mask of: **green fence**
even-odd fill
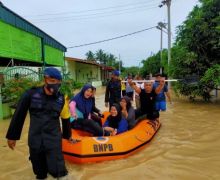
[[[2,73],[4,77],[4,80],[7,84],[7,80],[23,78],[29,78],[35,81],[37,81],[41,80],[42,76],[42,68],[35,68],[35,70],[30,68],[18,66],[14,66],[16,67],[9,67],[3,70]]]

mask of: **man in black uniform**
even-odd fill
[[[108,83],[106,87],[105,98],[105,106],[110,108],[114,103],[118,103],[119,104],[121,97],[121,81],[119,79],[119,71],[115,70],[112,73],[112,75],[111,79]]]
[[[135,113],[136,119],[140,120],[146,118],[150,119],[151,120],[157,120],[155,119],[159,118],[159,112],[155,107],[156,98],[157,94],[159,94],[163,88],[165,83],[163,79],[159,82],[159,86],[155,89],[153,89],[153,82],[144,82],[144,89],[142,89],[138,87],[133,83],[132,84],[132,80],[128,80],[129,85],[135,90],[135,92],[139,94],[140,98],[140,108],[136,109]]]
[[[62,153],[62,148],[61,143],[62,137],[59,119],[60,116],[62,120],[63,134],[63,138],[69,139],[71,136],[70,123],[69,121],[70,115],[68,107],[68,103],[64,96],[59,92],[59,90],[61,83],[62,77],[59,71],[55,68],[46,68],[44,72],[44,81],[45,83],[43,87],[32,88],[26,91],[21,98],[18,104],[15,112],[12,118],[6,137],[8,140],[8,146],[13,150],[16,144],[16,140],[19,140],[27,112],[29,109],[30,117],[30,124],[28,138],[28,142],[30,155],[30,159],[32,163],[33,170],[36,175],[36,179],[44,179],[47,177],[47,173],[50,173],[54,178],[66,177],[68,172],[67,171]]]

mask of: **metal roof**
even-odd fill
[[[98,63],[93,61],[89,61],[84,59],[75,58],[71,57],[65,57],[65,60],[69,61],[80,62],[78,63],[89,64],[98,66],[102,66]]]
[[[114,68],[110,66],[108,66],[101,64],[98,63],[93,61],[89,61],[84,59],[75,58],[71,57],[65,57],[66,62],[67,61],[71,61],[70,62],[72,61],[85,64],[95,65],[100,67],[104,70],[110,70],[108,71],[114,70]]]

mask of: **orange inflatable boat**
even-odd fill
[[[137,124],[134,128],[124,133],[114,136],[95,137],[91,137],[88,133],[78,130],[72,129],[72,137],[82,140],[81,141],[73,144],[68,142],[68,140],[62,139],[62,149],[65,159],[74,163],[81,163],[98,162],[102,161],[113,160],[121,158],[125,158],[136,152],[145,146],[153,137],[159,128],[161,123],[158,121],[143,120]],[[107,112],[105,112],[105,117],[107,117]]]

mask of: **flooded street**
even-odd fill
[[[179,180],[216,180],[220,179],[220,133],[219,129],[220,125],[220,100],[216,103],[211,103],[197,102],[191,103],[187,100],[174,98],[174,104],[168,106],[168,111],[161,113],[161,118],[162,126],[151,142],[142,150],[126,159],[90,164],[81,165],[66,163],[70,175],[70,179],[85,180],[108,180],[112,179],[117,180],[144,180],[148,179]],[[0,120],[0,157],[1,161],[0,168],[0,180],[30,180],[35,178],[32,171],[31,164],[28,160],[27,131],[29,123],[27,116],[20,141],[18,141],[14,152],[7,147],[5,136],[9,124],[9,120]],[[97,106],[104,111],[104,88],[97,88]],[[48,179],[52,179],[50,176]]]

